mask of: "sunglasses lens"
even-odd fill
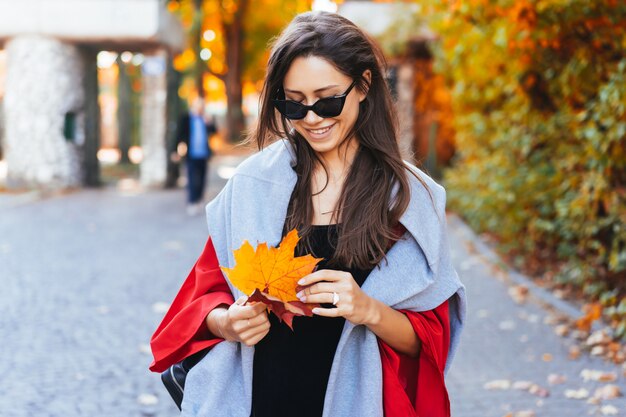
[[[330,98],[320,99],[314,106],[314,112],[321,117],[335,117],[341,114],[343,107],[344,102],[344,98],[338,98],[332,97]]]
[[[285,112],[283,113],[287,118],[292,119],[303,119],[306,115],[306,107],[299,103],[290,101],[285,101]]]
[[[273,101],[277,110],[284,116],[289,119],[303,119],[306,115],[306,109],[302,104],[291,101],[285,100],[277,99]]]

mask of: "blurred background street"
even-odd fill
[[[337,11],[365,29],[380,45],[388,61],[387,79],[400,121],[399,142],[404,158],[425,170],[447,189],[449,239],[456,268],[467,288],[469,305],[466,328],[447,380],[453,417],[565,417],[626,416],[626,41],[626,2],[615,0],[523,0],[341,1],[319,0],[0,0],[0,357],[0,417],[46,416],[175,416],[178,412],[156,374],[148,372],[150,337],[208,239],[202,206],[218,193],[239,163],[255,149],[243,145],[246,129],[254,128],[270,40],[297,14],[309,10]],[[181,129],[198,99],[211,151],[208,176],[200,204],[189,202],[187,164],[192,159]]]

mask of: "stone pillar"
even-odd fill
[[[78,186],[82,183],[81,146],[84,141],[84,119],[82,109],[84,101],[83,82],[83,61],[78,48],[55,39],[30,35],[13,38],[6,43],[7,65],[5,100],[4,106],[6,119],[4,149],[7,166],[7,186],[11,188],[31,187],[56,189]]]
[[[143,95],[142,100],[141,129],[141,143],[143,154],[143,159],[140,165],[140,181],[143,186],[152,187],[162,187],[165,183],[167,170],[166,135],[167,120],[166,115],[167,82],[166,77],[166,52],[160,51],[154,54],[146,56],[142,68]]]

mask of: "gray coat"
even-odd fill
[[[446,374],[458,345],[466,310],[465,289],[453,267],[447,240],[445,216],[445,190],[424,173],[407,163],[428,185],[433,195],[435,209],[427,191],[416,179],[409,175],[411,186],[411,200],[408,208],[399,221],[408,229],[403,238],[396,242],[387,254],[387,262],[383,261],[369,275],[362,287],[364,292],[394,308],[421,311],[432,310],[448,299],[451,331],[451,342],[445,369]],[[275,246],[279,243],[290,197],[296,182],[296,174],[291,167],[296,163],[292,146],[286,140],[279,140],[243,162],[222,191],[206,208],[208,228],[221,266],[232,268],[234,264],[233,253],[246,239],[252,244],[263,241]],[[383,417],[382,386],[382,365],[376,335],[363,325],[355,325],[346,320],[336,351],[329,378],[325,400],[323,417]],[[237,342],[222,342],[215,346],[188,374],[181,415],[185,417],[250,417],[251,409],[254,347],[249,347]],[[243,294],[228,282],[235,300]]]

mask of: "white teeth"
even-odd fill
[[[324,128],[315,130],[311,130],[309,131],[315,134],[322,134],[328,131],[332,128],[332,124],[331,126]]]

